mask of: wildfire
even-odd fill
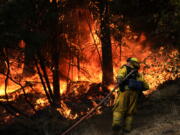
[[[114,76],[116,76],[118,71],[119,67],[126,63],[126,59],[129,57],[136,57],[140,60],[142,64],[141,71],[150,85],[151,89],[155,90],[159,84],[161,84],[167,80],[173,80],[180,76],[180,73],[178,67],[180,66],[179,59],[179,54],[178,50],[173,50],[169,52],[166,52],[164,47],[162,47],[157,51],[151,50],[151,43],[146,43],[147,37],[143,33],[139,36],[131,31],[130,26],[126,26],[126,32],[123,37],[121,41],[117,41],[111,36],[112,42],[113,56]],[[77,70],[77,67],[73,67],[71,68],[69,77],[71,82],[81,82],[82,84],[78,86],[74,87],[70,87],[70,92],[74,97],[78,97],[80,95],[87,94],[90,87],[88,83],[100,83],[102,74],[101,69],[101,44],[99,38],[97,34],[97,21],[90,25],[86,22],[83,23],[85,24],[81,26],[87,31],[86,39],[81,38],[79,45],[83,58],[80,64],[80,70]],[[8,95],[25,86],[27,82],[31,82],[33,86],[33,89],[44,95],[43,87],[40,80],[38,75],[36,74],[30,77],[23,76],[23,71],[24,63],[19,63],[16,58],[10,60],[10,69],[11,79],[8,80],[6,92]],[[78,113],[72,114],[71,107],[70,109],[62,99],[61,102],[61,108],[57,109],[61,114],[67,118],[72,119],[76,119],[79,115]],[[41,97],[36,100],[35,106],[36,110],[48,105],[48,101],[45,97]],[[67,89],[69,85],[66,80],[60,80],[60,89],[61,95],[68,95]],[[0,82],[0,97],[5,96],[5,84],[6,76],[0,74],[1,81]],[[28,94],[34,92],[29,86],[24,88]],[[22,39],[19,44],[20,48],[25,48],[26,46]],[[97,106],[97,102],[92,101],[93,106]],[[113,89],[114,85],[110,85],[108,89]],[[98,109],[97,114],[102,113]],[[81,112],[80,115],[83,115],[86,112]],[[51,76],[50,70],[48,72],[50,77]],[[52,82],[52,76],[49,81]],[[23,60],[25,56],[21,56]],[[150,92],[145,92],[146,95]],[[16,81],[17,82],[13,82],[12,79]],[[89,97],[90,100],[94,98]]]

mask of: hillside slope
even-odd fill
[[[134,126],[134,128],[132,132],[126,135],[180,135],[180,83],[179,78],[178,80],[166,83],[161,86],[157,92],[155,92],[147,98],[147,100],[143,102],[143,104],[138,107],[138,111],[135,117]],[[111,135],[111,128],[112,114],[111,109],[107,109],[103,114],[98,116],[94,116],[94,117],[88,120],[79,126],[79,127],[72,131],[71,135]]]

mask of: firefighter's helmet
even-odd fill
[[[130,62],[134,67],[139,68],[140,67],[140,63],[138,59],[135,57],[131,57],[127,59],[127,62]]]
[[[131,62],[130,61],[139,63],[139,60],[135,57],[131,57],[127,59],[127,62]]]

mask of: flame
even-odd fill
[[[20,48],[25,48],[26,44],[24,40],[20,40],[19,45]]]
[[[76,114],[72,115],[71,112],[72,110],[68,108],[66,104],[62,101],[61,102],[62,110],[61,108],[57,108],[58,111],[62,114],[64,114],[62,115],[69,119],[76,119],[78,116],[78,114]]]
[[[40,98],[36,100],[35,109],[37,109],[37,110],[42,108],[48,105],[49,105],[47,98],[43,97],[44,98]]]

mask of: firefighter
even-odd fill
[[[121,132],[123,135],[123,132],[130,132],[132,129],[133,116],[136,111],[138,97],[142,91],[149,89],[149,87],[147,83],[145,81],[142,75],[138,71],[140,67],[140,63],[138,59],[134,57],[132,57],[127,59],[127,64],[122,66],[119,70],[118,72],[117,79],[117,83],[119,84],[118,95],[115,99],[114,105],[113,108],[113,121],[112,123],[113,135],[121,135]],[[125,78],[127,74],[128,74],[133,70],[134,71],[125,81],[121,81]]]

